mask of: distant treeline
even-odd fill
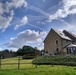
[[[26,58],[30,56],[33,58],[33,57],[37,55],[41,55],[43,50],[41,51],[37,49],[37,47],[32,48],[34,47],[24,45],[21,49],[20,47],[15,53],[13,50],[10,50],[6,49],[0,52],[0,56],[5,56],[3,57],[11,56],[9,57],[16,56],[23,56],[24,59],[26,56]]]

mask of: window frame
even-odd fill
[[[57,38],[55,41],[56,46],[57,45],[59,44],[59,40]]]

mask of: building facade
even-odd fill
[[[59,54],[74,54],[76,49],[76,35],[73,34],[65,30],[61,31],[63,32],[53,29],[51,29],[44,41],[44,47],[45,53],[52,54],[56,54],[54,55]]]

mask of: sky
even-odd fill
[[[64,30],[64,29],[74,33],[76,33],[76,0],[0,0],[0,50],[1,50],[7,49],[15,51],[19,48],[20,48],[24,45],[28,45],[34,47],[36,47],[41,50],[42,48],[43,50],[44,46],[43,42],[45,38],[50,30],[52,28],[60,30]]]

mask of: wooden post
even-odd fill
[[[37,55],[36,57],[36,69],[37,67]]]
[[[68,66],[68,55],[67,57],[67,68]]]
[[[53,55],[52,57],[52,68],[53,66]]]
[[[20,69],[20,55],[18,58],[18,69]]]
[[[1,55],[0,60],[0,69],[1,69],[2,57]]]

